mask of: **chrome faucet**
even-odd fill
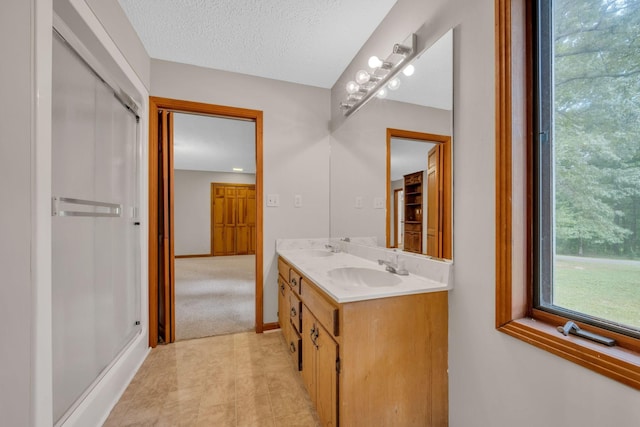
[[[388,261],[382,259],[378,259],[378,264],[381,265],[385,265],[386,267],[386,271],[399,275],[405,276],[409,274],[408,270],[402,266],[401,267],[397,257],[396,255],[396,262]]]
[[[331,252],[334,253],[339,253],[340,251],[340,246],[337,244],[325,244],[325,248]]]

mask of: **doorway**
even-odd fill
[[[451,136],[441,135],[398,129],[388,128],[386,137],[387,151],[387,194],[386,237],[387,247],[394,247],[408,251],[440,258],[452,259],[452,237],[451,162]],[[398,189],[404,189],[402,202],[398,196]],[[410,181],[411,190],[407,191],[406,185]]]
[[[186,114],[252,122],[255,126],[255,165],[254,202],[255,234],[251,241],[255,249],[255,256],[252,256],[255,274],[254,286],[255,292],[255,331],[260,334],[263,330],[262,253],[262,204],[258,201],[262,201],[262,111],[237,108],[155,97],[150,97],[149,167],[150,175],[149,200],[150,206],[149,239],[149,346],[154,347],[160,342],[170,343],[176,340],[176,321],[175,218],[174,167],[173,114]],[[204,231],[204,235],[209,237],[210,232]]]

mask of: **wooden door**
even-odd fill
[[[441,146],[438,144],[428,152],[427,187],[427,234],[426,254],[430,256],[441,258],[442,254],[442,189],[441,166],[442,161],[441,150]]]
[[[224,189],[223,216],[224,228],[223,239],[225,248],[224,249],[224,255],[236,255],[236,237],[237,215],[237,188],[226,186]]]
[[[249,227],[247,223],[247,197],[248,189],[244,187],[237,188],[236,233],[236,247],[235,254],[240,255],[244,255],[249,253]]]
[[[212,224],[211,247],[211,253],[215,256],[225,255],[224,232],[224,187],[212,185]]]
[[[166,110],[159,110],[158,115],[158,146],[161,154],[157,157],[157,175],[159,188],[156,208],[157,210],[157,226],[158,236],[157,261],[158,271],[157,292],[158,336],[154,341],[173,342],[175,338],[175,316],[174,291],[174,269],[173,218],[172,214],[173,208],[173,113]]]
[[[212,183],[212,189],[211,242],[213,256],[256,254],[256,218],[257,210],[255,185],[237,184],[222,184]]]
[[[256,193],[255,186],[250,186],[247,190],[247,194],[245,219],[248,229],[249,241],[248,254],[256,254],[256,215],[257,211],[256,198]]]

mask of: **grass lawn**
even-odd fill
[[[632,264],[619,264],[593,261],[557,260],[555,266],[554,304],[566,308],[617,322],[640,329],[640,263]]]

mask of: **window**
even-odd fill
[[[640,129],[640,0],[538,0],[537,14],[535,107],[537,123],[534,154],[535,159],[534,224],[535,273],[534,304],[537,308],[625,334],[640,337]]]
[[[640,389],[640,202],[640,70],[640,0],[496,0],[496,303],[496,326],[499,330],[636,388]],[[565,336],[556,329],[571,319],[584,331],[615,339],[617,346],[610,347],[572,335]]]

